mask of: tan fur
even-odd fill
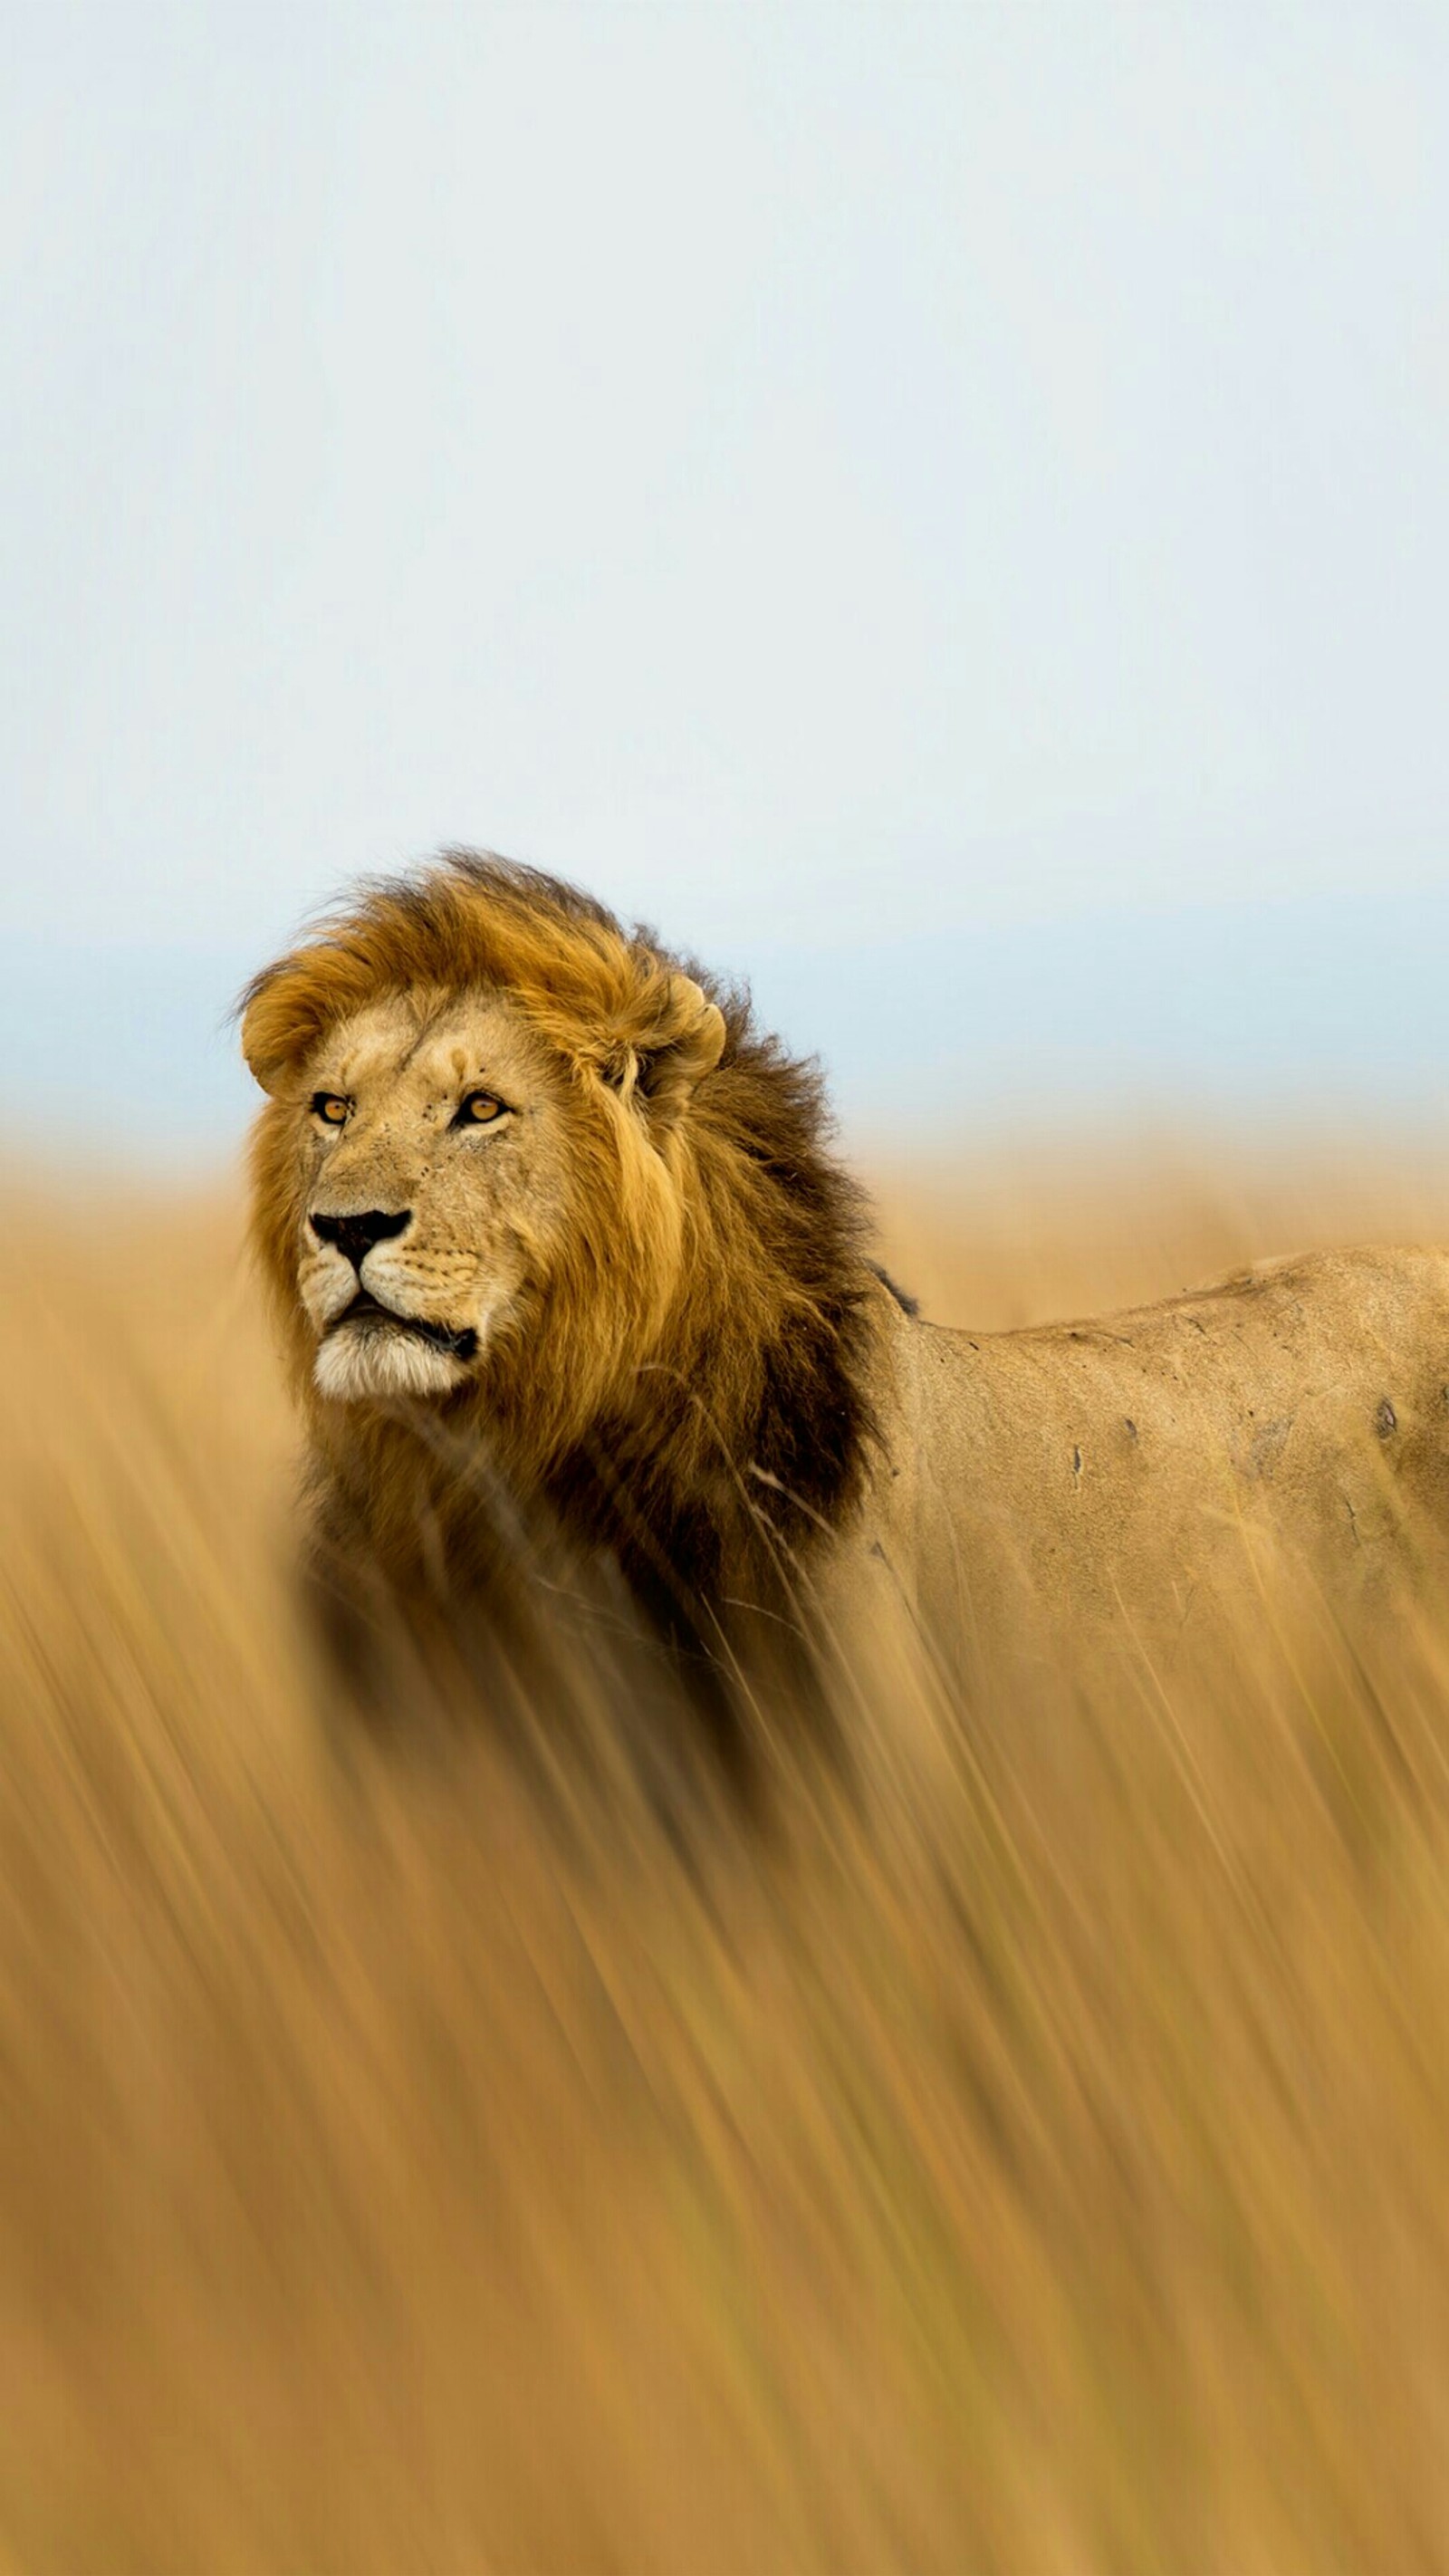
[[[1345,1253],[1292,1264],[1110,1322],[979,1338],[914,1321],[865,1260],[860,1199],[827,1150],[815,1076],[754,1030],[746,1002],[569,888],[499,861],[456,854],[417,878],[375,888],[253,984],[245,1004],[244,1050],[268,1097],[253,1140],[254,1228],[308,1422],[319,1526],[345,1560],[366,1558],[399,1584],[465,1598],[489,1560],[502,1516],[561,1526],[576,1545],[617,1563],[648,1610],[685,1641],[713,1643],[750,1604],[776,1618],[812,1601],[839,1635],[899,1606],[941,1639],[998,1648],[1020,1632],[1025,1602],[1070,1631],[1088,1620],[1170,1637],[1227,1587],[1252,1582],[1255,1541],[1270,1534],[1345,1591],[1423,1556],[1449,1523],[1449,1255],[1432,1252]],[[359,1276],[308,1224],[371,1210],[409,1218],[362,1261],[361,1284],[387,1311],[339,1323]],[[509,1104],[496,1129],[459,1130],[458,1105],[479,1084]],[[354,1104],[335,1134],[308,1110],[319,1089]]]
[[[1422,1582],[1442,1582],[1449,1521],[1449,1255],[1440,1250],[1366,1249],[1275,1261],[1194,1294],[1094,1321],[980,1336],[936,1329],[880,1307],[875,1396],[897,1474],[874,1478],[857,1554],[955,1656],[976,1648],[995,1666],[1008,1651],[1078,1650],[1093,1636],[1137,1645],[1154,1661],[1215,1622],[1218,1635],[1250,1636],[1301,1583],[1338,1618],[1381,1618]],[[831,1570],[831,1609],[843,1621],[860,1589],[843,1556]]]

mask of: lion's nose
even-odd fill
[[[372,1210],[361,1213],[335,1216],[313,1212],[308,1220],[320,1241],[337,1247],[359,1272],[364,1259],[377,1243],[400,1235],[411,1222],[411,1209],[394,1213]]]

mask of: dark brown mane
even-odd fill
[[[706,1604],[725,1594],[772,1598],[824,1529],[837,1527],[858,1497],[874,1425],[867,1390],[868,1215],[863,1192],[833,1157],[822,1073],[755,1026],[748,989],[727,986],[688,957],[676,957],[641,927],[633,937],[694,978],[724,1013],[728,1037],[720,1064],[698,1087],[688,1129],[708,1209],[718,1276],[697,1282],[686,1342],[673,1369],[652,1371],[652,1399],[640,1419],[600,1427],[600,1439],[568,1462],[555,1489],[567,1519],[595,1522],[606,1485],[614,1498],[617,1553],[638,1584],[667,1567],[670,1584]],[[734,1289],[747,1273],[772,1287],[770,1299],[735,1300]]]

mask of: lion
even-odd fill
[[[841,1638],[896,1606],[944,1651],[1008,1645],[1028,1599],[1067,1637],[1124,1618],[1170,1632],[1250,1563],[1255,1530],[1283,1539],[1327,1582],[1410,1561],[1449,1523],[1449,1255],[1439,1250],[1365,1250],[1270,1262],[1214,1287],[1103,1321],[976,1335],[926,1322],[872,1259],[866,1198],[835,1155],[820,1075],[756,1026],[748,999],[565,883],[495,857],[454,851],[411,877],[375,883],[251,983],[241,1006],[244,1056],[267,1097],[252,1142],[253,1231],[307,1425],[318,1544],[379,1571],[400,1597],[466,1601],[496,1558],[501,1496],[516,1530],[553,1527],[578,1555],[613,1568],[647,1622],[694,1653],[735,1655],[752,1630]]]

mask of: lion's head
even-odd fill
[[[320,1396],[365,1405],[405,1397],[441,1400],[514,1374],[569,1371],[585,1414],[606,1398],[619,1362],[646,1358],[678,1287],[686,1226],[675,1141],[692,1092],[725,1047],[725,1017],[693,978],[627,941],[588,906],[502,865],[457,860],[420,886],[383,887],[324,935],[254,981],[244,1006],[243,1049],[269,1097],[254,1156],[265,1256]]]
[[[255,1232],[321,1453],[353,1460],[388,1439],[428,1444],[427,1419],[484,1439],[505,1471],[602,1535],[605,1495],[629,1490],[611,1530],[647,1522],[642,1548],[719,1562],[723,1521],[757,1517],[760,1485],[796,1496],[808,1514],[851,1484],[865,1409],[855,1367],[863,1273],[855,1192],[822,1149],[816,1077],[752,1030],[747,1005],[571,889],[506,862],[457,853],[412,879],[378,885],[252,983],[244,1000],[243,1049],[268,1098],[254,1140]]]

